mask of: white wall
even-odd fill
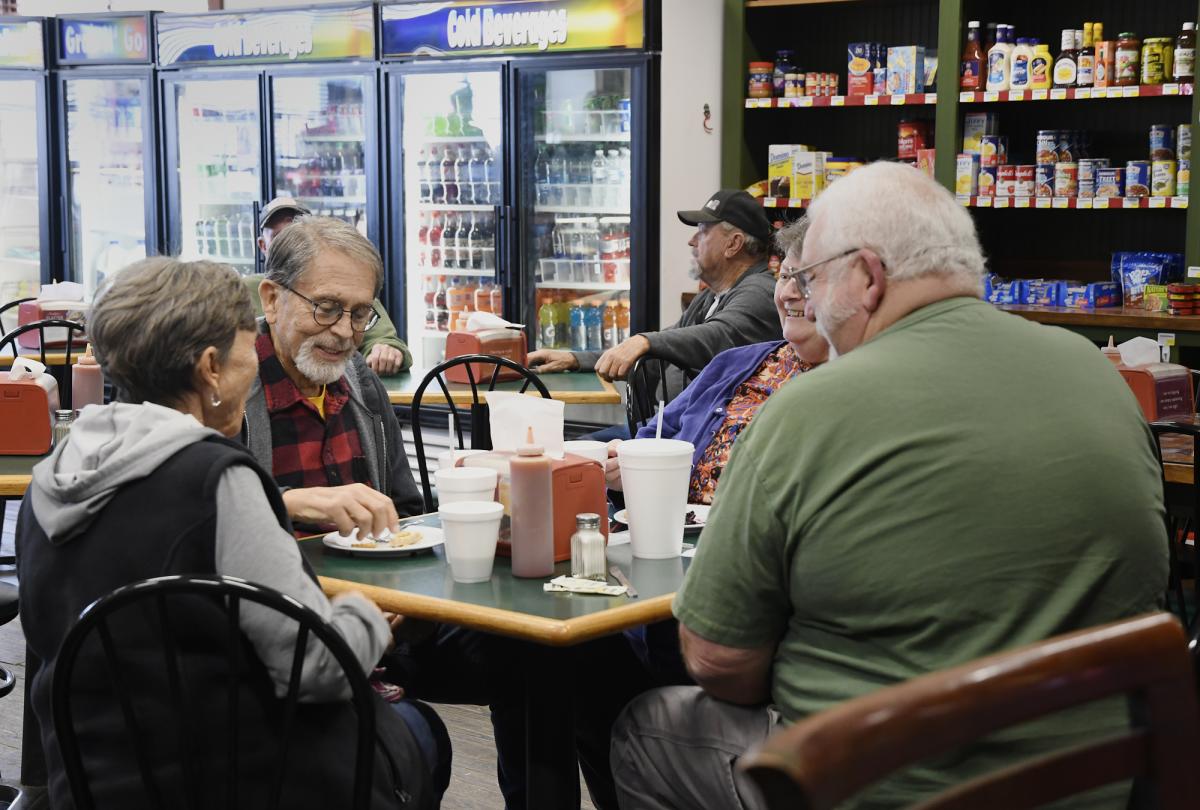
[[[681,223],[675,213],[681,209],[698,209],[720,185],[720,165],[721,55],[723,48],[723,0],[662,0],[661,145],[660,325],[667,326],[679,319],[681,292],[697,290],[697,283],[687,276],[692,254],[687,242],[695,230]],[[712,113],[710,134],[704,131],[703,106],[707,103]]]

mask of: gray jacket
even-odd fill
[[[733,347],[782,339],[782,331],[774,301],[774,278],[765,260],[748,269],[721,298],[716,310],[710,317],[705,318],[715,296],[710,288],[696,296],[677,323],[660,331],[640,333],[650,342],[649,356],[664,359],[672,365],[667,372],[667,383],[671,396],[676,395],[716,354]],[[581,370],[593,370],[601,354],[597,352],[576,352]]]
[[[413,477],[406,454],[399,424],[383,384],[368,366],[360,353],[354,352],[345,375],[348,385],[352,413],[370,480],[363,482],[392,498],[400,517],[422,513],[423,499]],[[273,471],[270,417],[261,378],[255,378],[247,400],[241,439],[264,469]]]

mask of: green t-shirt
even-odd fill
[[[1167,565],[1160,472],[1148,428],[1132,394],[1106,358],[1081,336],[1004,313],[975,298],[954,298],[923,307],[843,357],[794,379],[773,395],[735,445],[696,555],[674,603],[674,614],[693,631],[715,643],[745,648],[777,643],[771,695],[788,722],[879,688],[1023,644],[1157,609],[1166,583]],[[1001,757],[1023,752],[1097,728],[1124,726],[1109,704],[1008,733]],[[957,758],[919,776],[944,784],[981,764],[955,765]]]
[[[359,350],[365,358],[376,344],[382,344],[394,347],[403,353],[402,371],[412,367],[412,355],[405,343],[399,337],[392,321],[380,301],[376,298],[373,303],[380,317],[376,324],[364,333]],[[252,300],[257,317],[263,315],[262,305],[259,293],[259,285],[264,276],[260,274],[243,276],[243,281],[251,292]]]

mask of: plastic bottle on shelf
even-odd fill
[[[435,146],[430,148],[430,154],[427,164],[427,170],[429,177],[430,194],[429,201],[436,204],[445,202],[445,187],[441,175],[441,158],[438,148]]]
[[[600,306],[584,306],[584,319],[586,334],[586,351],[603,351],[602,324],[603,318]]]
[[[195,237],[197,254],[201,256],[207,255],[207,244],[206,235],[208,223],[206,219],[200,219],[195,222]]]
[[[424,322],[426,330],[433,331],[437,329],[437,310],[435,301],[437,289],[437,281],[435,277],[431,276],[425,276],[423,282],[424,288],[423,295],[425,310]]]
[[[456,185],[458,192],[459,203],[465,205],[475,204],[474,187],[470,179],[470,160],[468,147],[462,146],[457,150],[456,159],[454,164]]]
[[[466,230],[465,242],[466,258],[463,269],[482,270],[482,234],[475,214],[470,214],[469,226]],[[462,253],[462,248],[460,248],[460,262]],[[462,239],[460,230],[460,244]]]
[[[1010,85],[1012,52],[1014,47],[1011,41],[1012,28],[1007,25],[1000,25],[997,29],[997,40],[988,54],[988,71],[986,87],[988,92],[1008,90]]]
[[[490,300],[491,312],[502,317],[504,313],[504,295],[503,288],[497,284],[493,284],[490,291]]]
[[[491,215],[482,217],[480,227],[481,232],[480,241],[480,252],[481,270],[495,270],[495,234],[494,219]],[[499,315],[500,309],[493,309]]]
[[[72,381],[71,406],[73,410],[78,410],[88,405],[103,405],[104,380],[101,368],[93,354],[90,342],[83,355],[79,357],[72,369]]]
[[[590,181],[592,186],[592,204],[601,204],[606,200],[608,191],[607,163],[603,149],[596,149],[591,165]]]
[[[980,21],[969,21],[968,26],[968,32],[967,41],[960,64],[960,89],[964,91],[982,91],[985,80],[984,64],[986,60],[980,40]]]
[[[481,204],[499,204],[501,197],[501,178],[496,166],[493,152],[489,145],[484,145],[483,171],[484,185],[489,193],[486,201],[481,199],[476,200]]]
[[[570,330],[570,350],[578,352],[587,350],[587,337],[584,308],[576,302],[572,302],[569,306]]]
[[[538,335],[540,348],[552,349],[558,347],[556,315],[553,298],[550,294],[541,294],[539,298],[538,316],[539,330]]]
[[[547,147],[543,144],[539,144],[533,166],[535,190],[535,200],[537,205],[547,205],[549,197],[549,164],[547,154]]]
[[[556,348],[565,349],[571,349],[571,330],[570,307],[567,292],[559,292],[555,297],[554,303],[555,321],[556,328],[555,332],[557,343]]]
[[[244,258],[253,258],[256,247],[254,237],[254,226],[251,213],[246,212],[238,213],[237,220],[237,236],[240,247],[239,253]]]
[[[459,216],[452,212],[445,215],[445,226],[442,233],[442,265],[449,269],[457,269],[461,268],[457,243],[457,239]]]
[[[474,204],[487,204],[490,199],[490,195],[485,183],[482,154],[478,144],[474,144],[470,147],[467,168],[467,177],[472,189],[471,196]]]
[[[1052,74],[1053,58],[1048,45],[1034,38],[1033,43],[1033,56],[1030,63],[1030,80],[1029,87],[1034,90],[1051,88],[1052,82]]]
[[[1012,65],[1010,83],[1010,90],[1024,90],[1029,89],[1031,80],[1031,67],[1034,51],[1029,38],[1019,38],[1012,54]]]
[[[612,208],[622,207],[623,202],[620,198],[624,183],[620,155],[617,149],[608,149],[606,159],[607,187],[606,200],[606,206]]]
[[[459,188],[455,176],[455,152],[449,145],[444,149],[442,160],[440,164],[441,179],[445,189],[445,202],[451,205],[459,203]]]
[[[418,232],[418,241],[420,245],[425,246],[429,245],[430,218],[428,213],[422,212],[420,216]]]
[[[619,303],[617,309],[617,338],[618,344],[628,340],[630,336],[630,319],[629,306],[627,301],[623,299]]]
[[[447,306],[447,297],[446,276],[438,276],[438,285],[435,291],[435,302],[436,328],[440,331],[448,331],[449,317],[449,312]]]
[[[631,196],[631,179],[632,175],[631,158],[631,149],[628,147],[619,147],[619,153],[620,159],[619,163],[621,171],[620,198],[620,205],[624,208],[628,207]]]
[[[617,344],[617,312],[618,307],[616,301],[608,301],[604,306],[602,317],[602,351],[615,347]]]
[[[432,220],[428,235],[430,250],[429,267],[438,268],[442,266],[442,235],[443,231],[442,220],[442,215],[439,211],[432,214]]]
[[[1090,22],[1085,22],[1082,32],[1082,38],[1077,54],[1077,87],[1092,87],[1095,80],[1095,58],[1094,35],[1094,24]]]
[[[1077,54],[1074,44],[1074,29],[1063,29],[1061,35],[1061,42],[1060,53],[1055,59],[1052,76],[1053,86],[1057,88],[1067,88],[1076,86],[1078,71]]]
[[[555,147],[550,150],[549,157],[549,181],[548,202],[552,205],[564,205],[564,187],[567,182],[568,174],[566,154],[563,147]]]
[[[511,537],[512,545],[512,572],[515,576],[531,578],[552,576],[554,567],[554,553],[552,464],[542,446],[534,444],[533,430],[531,425],[527,430],[526,443],[518,447],[516,455],[510,462]]]
[[[492,312],[491,305],[491,284],[485,281],[479,284],[474,293],[474,310],[481,312]]]

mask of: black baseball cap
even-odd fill
[[[298,216],[306,216],[312,214],[309,209],[290,196],[277,196],[268,202],[260,211],[259,224],[260,232],[273,217],[282,212],[289,211]]]
[[[765,241],[772,237],[772,228],[761,204],[745,191],[736,189],[722,189],[711,196],[701,209],[678,211],[677,215],[684,224],[695,226],[701,223],[727,222],[752,236]]]

